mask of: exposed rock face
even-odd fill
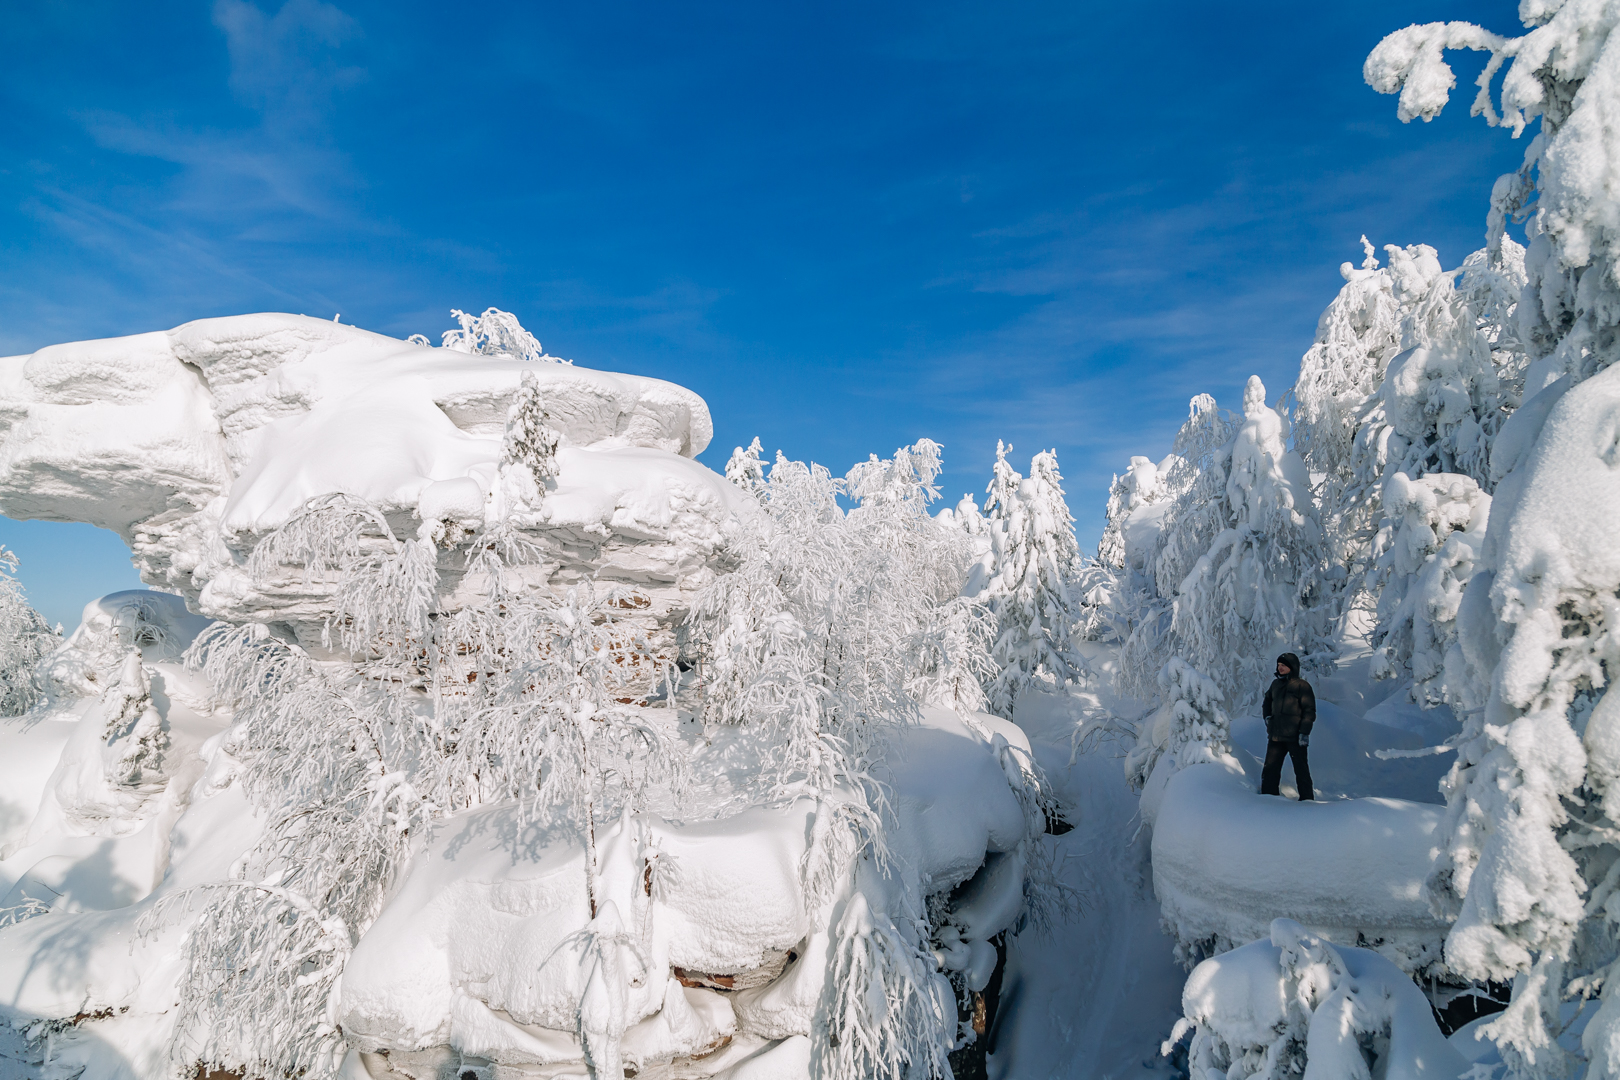
[[[522,576],[534,586],[590,578],[632,586],[646,596],[651,619],[665,627],[723,549],[736,494],[720,477],[692,460],[713,435],[707,406],[695,393],[661,380],[430,348],[299,315],[260,314],[194,321],[169,331],[54,346],[0,361],[0,512],[15,518],[84,521],[118,532],[131,545],[143,582],[184,596],[193,609],[224,621],[280,623],[306,646],[318,641],[335,580],[290,568],[286,579],[252,580],[242,569],[255,544],[317,496],[337,491],[371,502],[400,536],[416,534],[425,513],[465,532],[502,520],[538,549]],[[558,435],[557,473],[542,490],[502,472],[502,441],[509,407],[525,374],[536,380],[549,428]],[[440,604],[455,607],[459,557],[447,551],[439,565],[448,590]]]

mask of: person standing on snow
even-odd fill
[[[1261,775],[1261,794],[1278,795],[1284,757],[1292,758],[1300,801],[1315,800],[1307,760],[1309,735],[1316,717],[1314,692],[1309,682],[1300,677],[1300,659],[1292,652],[1279,655],[1276,668],[1276,677],[1264,696],[1262,712],[1265,719],[1268,738],[1267,751]]]

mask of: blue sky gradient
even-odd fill
[[[1082,546],[1095,545],[1108,483],[1132,453],[1164,454],[1194,392],[1236,405],[1246,376],[1261,374],[1273,399],[1290,383],[1346,260],[1360,261],[1359,241],[1434,244],[1448,268],[1481,244],[1491,181],[1520,163],[1525,145],[1467,115],[1466,91],[1434,124],[1399,124],[1394,102],[1362,84],[1361,61],[1384,34],[1412,22],[1462,18],[1516,33],[1513,3],[1004,4],[716,5],[437,4],[302,0],[64,4],[21,0],[0,28],[8,62],[0,78],[0,355],[56,342],[166,328],[194,318],[273,309],[331,317],[396,336],[446,330],[449,308],[513,310],[552,352],[589,366],[666,377],[704,394],[716,420],[711,466],[750,438],[835,469],[927,435],[946,445],[946,496],[983,491],[997,438],[1012,442],[1021,468],[1038,448],[1057,448]],[[135,582],[117,539],[91,528],[0,522],[0,539],[24,557],[22,580],[49,617],[72,625],[85,599]],[[1479,64],[1455,63],[1465,90]]]

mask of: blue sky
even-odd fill
[[[1412,22],[1465,18],[1504,33],[1517,29],[1512,3],[1152,4],[464,4],[298,0],[13,2],[0,29],[0,354],[254,310],[302,311],[401,336],[446,330],[449,308],[513,310],[552,352],[591,366],[670,378],[704,394],[716,418],[711,466],[757,433],[768,448],[842,468],[925,435],[945,443],[947,496],[983,491],[997,438],[1012,442],[1021,467],[1038,448],[1057,448],[1082,546],[1094,546],[1109,478],[1135,453],[1164,454],[1194,392],[1236,405],[1246,376],[1260,373],[1274,399],[1288,384],[1362,232],[1378,244],[1430,242],[1449,268],[1482,242],[1490,182],[1519,163],[1525,145],[1467,115],[1466,91],[1434,124],[1399,124],[1394,102],[1362,84],[1361,61],[1383,34]],[[117,539],[88,527],[0,522],[0,539],[23,556],[22,580],[47,616],[71,624],[85,599],[136,582]],[[1456,63],[1464,88],[1478,68]]]

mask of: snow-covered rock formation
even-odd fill
[[[336,580],[301,569],[283,576],[248,573],[243,566],[258,542],[320,496],[341,492],[376,506],[396,532],[412,536],[427,519],[456,526],[508,519],[542,549],[533,573],[554,581],[594,578],[640,586],[661,620],[684,601],[720,550],[734,489],[691,459],[708,445],[713,428],[702,398],[672,383],[568,365],[428,348],[344,325],[294,315],[264,314],[200,320],[163,332],[46,347],[31,355],[0,359],[0,510],[10,517],[89,522],[123,535],[147,584],[182,595],[208,618],[282,626],[303,645],[316,648]],[[548,426],[558,434],[558,472],[542,503],[522,473],[502,466],[507,414],[525,375],[536,383]],[[458,576],[447,553],[445,590],[454,591]]]
[[[987,665],[987,639],[932,636],[933,614],[972,626],[983,608],[958,598],[967,569],[958,534],[925,515],[939,456],[930,443],[858,467],[844,483],[791,461],[735,484],[691,460],[711,436],[705,403],[675,385],[551,362],[506,315],[439,350],[292,315],[251,315],[0,360],[0,509],[12,516],[91,521],[125,535],[153,592],[120,593],[89,605],[82,626],[34,671],[45,700],[0,730],[0,1007],[14,1034],[0,1041],[0,1076],[157,1078],[209,1069],[245,1076],[443,1077],[864,1077],[946,1072],[946,1053],[985,1034],[980,996],[999,963],[995,941],[1031,914],[1047,799],[1023,732],[995,716],[921,707]],[[798,657],[846,634],[855,605],[878,606],[897,622],[843,669]],[[825,560],[870,577],[861,595],[825,597]],[[530,358],[470,351],[487,337]],[[854,511],[829,510],[839,489],[861,502]]]

